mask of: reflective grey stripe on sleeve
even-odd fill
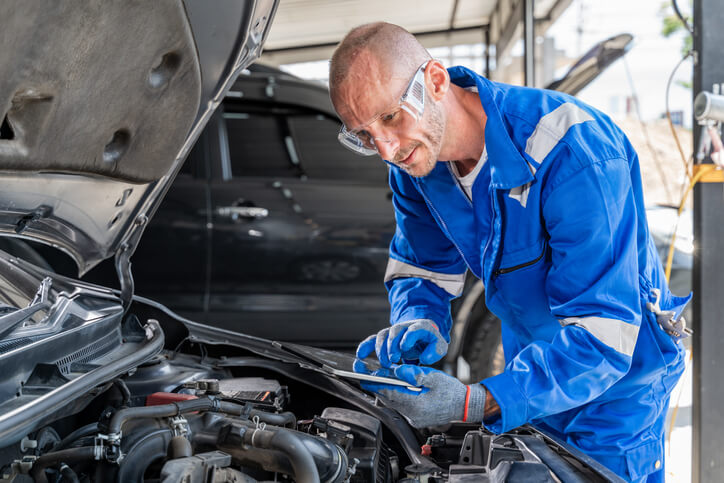
[[[577,124],[592,120],[594,119],[581,108],[572,103],[565,103],[560,106],[540,119],[534,131],[527,141],[525,152],[540,164],[564,136],[569,128]]]
[[[575,325],[582,327],[603,343],[619,352],[629,356],[633,355],[639,331],[639,327],[617,319],[604,318],[600,317],[571,317],[559,320],[562,326]]]
[[[456,274],[448,274],[430,271],[390,258],[386,270],[384,281],[387,282],[394,279],[403,278],[421,278],[430,281],[449,293],[454,296],[458,296],[462,294],[466,273]]]

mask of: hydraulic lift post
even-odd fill
[[[693,344],[694,349],[692,479],[694,483],[720,481],[724,472],[724,296],[722,289],[724,285],[724,182],[702,182],[694,187],[694,234],[696,246],[694,261],[693,280],[694,299]],[[713,92],[713,84],[724,83],[724,6],[720,0],[694,0],[694,43],[695,55],[693,83],[693,96],[702,91]],[[694,149],[698,146],[703,131],[694,119]]]

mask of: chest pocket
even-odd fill
[[[541,239],[541,242],[516,253],[510,254],[502,253],[498,268],[493,272],[494,283],[507,303],[512,306],[520,306],[518,311],[529,308],[530,300],[534,293],[545,295],[545,281],[547,270],[550,264],[550,251],[547,243]]]
[[[529,248],[522,250],[518,253],[510,254],[503,254],[499,268],[495,270],[494,276],[505,275],[531,267],[537,264],[546,257],[547,245],[543,240],[542,242]],[[527,260],[536,253],[537,255],[534,259]]]

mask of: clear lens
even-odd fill
[[[376,147],[367,145],[357,136],[347,130],[345,126],[343,126],[338,135],[338,139],[343,146],[358,154],[368,156],[377,154]]]
[[[417,70],[400,101],[401,107],[415,118],[416,121],[420,119],[424,110],[425,93],[424,86],[424,73],[427,62]]]

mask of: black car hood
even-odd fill
[[[52,244],[74,257],[81,274],[125,247],[134,246],[200,132],[239,72],[259,56],[279,0],[225,2],[211,7],[201,0],[48,2],[41,0],[19,0],[0,3],[0,69],[0,202],[0,233]]]

